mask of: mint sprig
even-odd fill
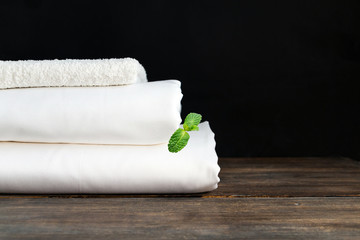
[[[189,113],[185,119],[183,126],[185,131],[195,131],[199,130],[198,126],[197,126],[200,122],[202,118],[203,117],[199,114],[195,113]]]
[[[183,149],[187,144],[189,140],[190,136],[187,132],[188,131],[198,131],[199,129],[198,125],[201,121],[202,117],[200,114],[194,113],[189,113],[186,117],[184,121],[183,127],[184,129],[180,128],[175,131],[172,135],[169,141],[168,146],[168,150],[171,152],[176,153]]]

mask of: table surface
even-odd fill
[[[217,190],[208,193],[185,195],[0,195],[0,239],[155,239],[327,239],[360,239],[360,163],[347,158],[219,158],[219,164],[222,169],[220,173],[221,181]]]

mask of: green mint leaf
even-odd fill
[[[186,146],[190,137],[188,133],[183,129],[180,128],[176,130],[171,137],[168,144],[168,149],[169,151],[174,153],[178,152]]]
[[[191,113],[186,116],[183,126],[184,129],[179,128],[174,132],[169,141],[168,145],[168,149],[169,151],[174,153],[178,152],[184,148],[187,144],[189,140],[190,136],[187,132],[188,131],[198,131],[199,129],[198,125],[201,121],[202,117],[200,114],[195,113]]]
[[[200,129],[196,126],[201,122],[202,116],[200,114],[194,113],[189,113],[186,117],[183,126],[184,126],[184,130],[188,131],[192,131]]]
[[[199,129],[199,127],[194,125],[190,130],[191,131],[198,131]]]
[[[183,126],[185,131],[198,131],[199,129],[199,127],[195,125],[193,125],[190,127],[186,124],[184,122]]]

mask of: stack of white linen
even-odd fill
[[[191,132],[188,146],[178,153],[170,153],[166,147],[171,135],[179,126],[181,122],[180,112],[182,95],[180,81],[172,80],[147,82],[145,70],[135,59],[81,60],[29,61],[0,61],[0,118],[0,193],[27,193],[56,194],[111,193],[117,194],[145,193],[191,193],[215,190],[219,181],[218,174],[220,170],[216,153],[214,135],[207,122],[201,123],[199,132]]]

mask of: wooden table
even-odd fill
[[[50,195],[44,196],[22,195],[0,195],[0,239],[136,239],[339,239],[360,239],[360,163],[346,158],[222,158],[218,161],[222,168],[220,175],[221,181],[217,190],[209,193],[190,195],[77,195]]]

